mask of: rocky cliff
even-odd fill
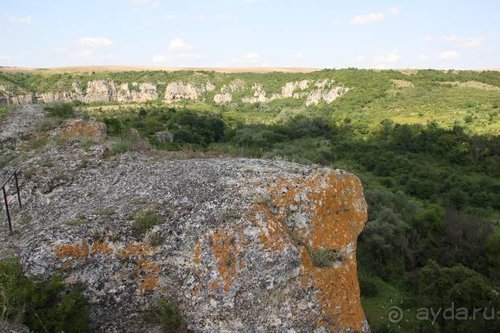
[[[361,304],[356,269],[356,241],[367,220],[367,208],[359,178],[342,171],[301,165],[283,161],[244,159],[214,159],[168,160],[163,157],[130,153],[106,158],[107,150],[101,143],[85,148],[78,140],[102,140],[105,129],[94,121],[70,120],[52,133],[65,139],[33,153],[20,163],[23,211],[13,210],[15,234],[9,237],[7,228],[0,228],[0,256],[18,254],[27,274],[44,277],[60,273],[68,284],[82,284],[92,304],[94,329],[109,332],[156,332],[160,327],[148,319],[147,314],[161,297],[177,304],[190,329],[196,332],[369,332]],[[151,213],[158,219],[154,225],[139,229],[137,215]]]
[[[244,103],[266,103],[276,100],[289,98],[298,99],[303,99],[306,106],[318,104],[322,102],[331,103],[337,98],[347,93],[349,89],[337,84],[332,80],[328,79],[315,81],[307,80],[288,82],[283,85],[280,93],[268,94],[260,83],[246,83],[242,80],[236,79],[228,84],[218,87],[209,81],[202,83],[193,83],[181,81],[174,81],[166,84],[163,101],[168,104],[176,103],[182,100],[213,102],[217,104],[221,104],[235,101],[234,95],[242,91],[248,86],[251,91],[250,95],[240,97],[240,101]],[[154,83],[141,83],[133,82],[118,83],[112,80],[92,80],[85,83],[75,81],[71,83],[71,88],[65,91],[49,92],[40,93],[35,91],[15,94],[7,90],[4,86],[0,85],[0,104],[15,105],[24,104],[80,101],[84,103],[103,102],[136,103],[160,100],[158,84]],[[214,94],[207,94],[217,90]]]

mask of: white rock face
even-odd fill
[[[156,84],[131,82],[118,83],[111,80],[95,80],[84,83],[87,89],[82,89],[82,84],[78,81],[72,82],[70,91],[35,93],[29,93],[15,94],[6,90],[5,86],[0,86],[0,104],[29,104],[38,102],[47,103],[62,103],[74,101],[80,101],[85,103],[100,102],[141,103],[149,101],[158,100],[159,96]],[[269,94],[259,82],[252,85],[253,94],[242,98],[241,102],[250,104],[259,103],[266,103],[276,100],[289,98],[300,99],[305,99],[305,106],[315,105],[322,102],[329,103],[348,92],[349,88],[343,87],[337,84],[331,79],[323,79],[315,82],[310,80],[304,80],[285,83],[280,93]],[[217,87],[210,82],[196,84],[177,81],[168,84],[165,91],[164,103],[171,104],[181,100],[205,101],[207,97],[207,92],[214,91]],[[219,92],[213,96],[213,100],[217,105],[234,101],[234,93],[245,87],[245,82],[240,79],[236,79],[228,84],[220,87]]]
[[[324,80],[317,81],[315,85],[316,89],[314,91],[310,92],[307,98],[306,102],[306,106],[316,105],[323,101],[330,105],[334,100],[348,92],[349,90],[348,88],[339,86],[334,86],[335,81],[326,79]]]
[[[266,92],[263,88],[261,84],[257,83],[253,85],[254,92],[253,96],[247,97],[242,98],[242,102],[251,104],[258,103],[266,103],[276,99],[280,99],[282,95],[278,94],[273,94],[272,96],[268,97]]]
[[[214,102],[218,104],[220,104],[230,102],[232,101],[232,94],[230,93],[219,93],[221,94],[216,94],[214,97]]]
[[[149,83],[143,83],[131,82],[132,89],[129,89],[129,83],[123,83],[119,85],[116,94],[116,101],[121,102],[145,102],[155,100],[159,97],[158,96],[156,85]]]
[[[237,79],[233,81],[228,85],[229,86],[223,85],[220,90],[220,93],[215,95],[214,98],[214,102],[218,104],[226,103],[232,101],[232,94],[237,91],[243,88],[245,84],[244,81],[240,80],[241,79]]]
[[[196,101],[201,99],[203,93],[215,90],[215,86],[209,82],[204,85],[194,85],[190,83],[177,82],[173,82],[168,84],[166,89],[165,96],[165,103],[170,104],[180,100],[191,100]]]
[[[95,102],[110,101],[115,99],[116,88],[114,82],[112,81],[96,80],[98,81],[89,81],[87,84],[87,93],[83,99],[84,102],[89,103]]]
[[[295,92],[297,89],[304,90],[308,88],[309,86],[309,80],[301,80],[303,81],[290,82],[286,83],[284,87],[282,88],[282,92],[281,94],[282,98],[300,98],[301,95]]]

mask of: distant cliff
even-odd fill
[[[85,103],[105,102],[128,103],[136,103],[152,101],[162,101],[169,104],[184,100],[210,102],[220,104],[232,102],[255,103],[267,103],[275,100],[292,99],[301,99],[306,106],[318,104],[322,102],[330,103],[350,90],[330,79],[310,80],[305,80],[290,82],[284,82],[279,92],[268,93],[260,82],[246,82],[240,79],[236,79],[229,83],[218,86],[209,80],[202,82],[189,82],[189,80],[177,80],[166,83],[144,82],[119,82],[112,80],[90,80],[86,82],[75,80],[63,83],[68,87],[64,89],[53,89],[53,91],[39,91],[36,87],[29,90],[2,85],[0,79],[0,104],[9,105],[79,101]]]

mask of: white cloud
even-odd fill
[[[261,66],[262,67],[269,66],[268,62],[263,61],[262,57],[256,52],[251,52],[239,57],[234,58],[233,57],[232,62],[240,65]]]
[[[485,38],[483,37],[475,37],[471,38],[467,37],[462,37],[455,35],[445,35],[447,36],[442,36],[442,39],[446,42],[450,43],[456,46],[466,48],[470,48],[480,46],[484,43]]]
[[[480,46],[484,44],[485,38],[481,36],[475,37],[465,37],[451,34],[453,35],[432,36],[428,36],[424,39],[429,42],[439,42],[453,45],[457,47],[467,48],[471,48]]]
[[[396,8],[393,8],[389,9],[389,13],[394,16],[398,16],[401,12],[400,8],[394,7]]]
[[[392,51],[380,53],[374,56],[373,59],[374,62],[379,63],[385,64],[392,63],[396,63],[400,61],[401,57],[398,50],[392,50]]]
[[[443,51],[445,52],[441,52],[439,56],[440,56],[441,59],[446,60],[455,60],[459,58],[459,54],[457,52],[453,51]]]
[[[385,16],[384,14],[379,12],[380,13],[372,13],[365,15],[361,15],[354,17],[352,21],[350,21],[354,24],[367,24],[382,20],[386,17]]]
[[[425,61],[429,60],[430,58],[428,55],[424,54],[420,54],[418,57],[420,60]]]
[[[91,48],[98,47],[108,47],[112,45],[113,41],[105,37],[93,37],[85,36],[87,37],[82,37],[77,40],[76,42],[79,46],[84,47],[93,47]]]
[[[172,21],[176,20],[176,16],[171,14],[172,15],[167,15],[166,18],[168,21]]]
[[[8,19],[9,22],[19,24],[31,24],[32,22],[32,17],[30,16],[9,16]]]
[[[169,44],[169,51],[177,53],[190,51],[191,50],[193,49],[193,46],[187,43],[181,38],[174,38]]]
[[[304,56],[302,52],[299,52],[295,53],[292,57],[296,59],[301,60],[305,57]]]
[[[192,51],[194,47],[186,42],[181,38],[176,38],[171,40],[168,47],[168,52],[165,54],[154,54],[151,59],[152,62],[159,63],[170,63],[174,62],[178,65],[180,61],[197,61],[205,59],[204,56],[201,55]]]
[[[251,52],[253,53],[249,53],[244,56],[243,59],[245,62],[254,64],[255,63],[259,62],[261,59],[260,55],[257,53],[255,52]]]

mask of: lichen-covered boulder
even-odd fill
[[[51,135],[61,135],[64,139],[68,140],[79,139],[84,139],[98,141],[102,141],[106,136],[106,126],[104,123],[93,120],[74,119],[70,119],[65,122],[58,128],[52,131]]]
[[[210,159],[167,161],[161,158],[128,154],[105,160],[85,156],[91,162],[83,169],[70,161],[77,152],[69,155],[54,151],[43,158],[53,161],[44,168],[65,168],[71,178],[48,194],[37,191],[35,177],[29,179],[22,177],[26,204],[25,213],[32,216],[30,224],[16,225],[16,233],[11,240],[20,252],[24,267],[29,274],[44,276],[62,273],[67,283],[81,283],[93,306],[93,320],[96,329],[107,331],[153,331],[158,325],[146,315],[161,297],[177,304],[191,331],[202,332],[369,332],[360,301],[360,294],[356,271],[356,241],[367,220],[367,209],[359,179],[343,171],[303,166],[289,162],[245,159]],[[138,233],[137,213],[153,212],[160,222]],[[8,238],[2,234],[2,242]]]

